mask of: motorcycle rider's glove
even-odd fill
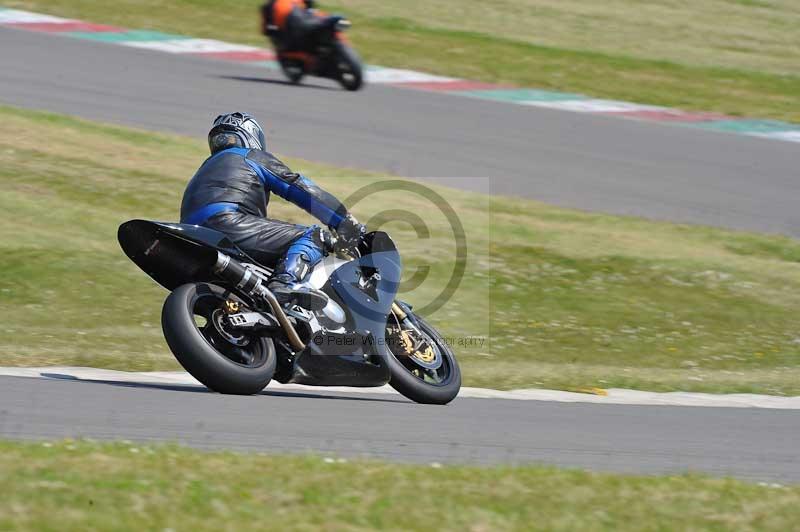
[[[339,247],[343,249],[351,249],[357,247],[361,237],[366,233],[366,227],[360,223],[349,213],[339,224],[336,228],[336,232],[339,240]]]
[[[330,253],[335,251],[336,239],[328,230],[319,227],[318,237],[320,241],[320,245],[325,253]]]

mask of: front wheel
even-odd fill
[[[390,353],[388,360],[391,375],[390,386],[406,397],[418,403],[429,404],[446,404],[453,400],[460,391],[461,381],[460,370],[453,351],[437,331],[422,318],[416,317],[417,331],[412,331],[404,328],[394,320],[394,316],[390,315],[387,325],[386,338]]]
[[[162,310],[162,325],[164,336],[174,356],[189,373],[211,390],[225,394],[247,395],[256,394],[265,388],[272,378],[276,367],[276,353],[272,339],[259,336],[250,336],[226,329],[223,307],[228,300],[243,304],[233,294],[216,285],[201,283],[181,285],[167,297]]]
[[[363,86],[363,70],[360,58],[352,48],[345,44],[339,43],[337,47],[336,68],[339,82],[347,91],[357,91]]]

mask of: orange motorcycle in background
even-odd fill
[[[345,38],[344,31],[350,27],[350,22],[339,16],[330,16],[320,11],[304,7],[310,3],[302,0],[272,0],[261,7],[262,30],[272,43],[282,70],[290,82],[297,84],[307,75],[316,76],[336,80],[347,90],[356,91],[363,86],[363,69],[361,60]]]

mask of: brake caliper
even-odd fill
[[[409,332],[405,330],[400,330],[400,343],[407,355],[417,359],[426,364],[434,363],[436,356],[431,346],[426,341],[414,342]]]
[[[431,346],[423,343],[424,349],[421,348],[416,350],[412,356],[420,360],[426,364],[430,364],[434,362],[436,358],[436,356]]]

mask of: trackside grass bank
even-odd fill
[[[468,248],[463,281],[445,306],[428,317],[455,343],[463,367],[465,385],[498,388],[622,388],[800,395],[800,334],[796,327],[800,304],[800,243],[792,239],[570,211],[523,200],[492,197],[435,187],[462,220]],[[117,224],[132,218],[176,220],[184,185],[207,154],[203,140],[163,135],[82,121],[58,115],[0,108],[0,210],[0,301],[3,318],[0,327],[0,366],[82,365],[125,370],[177,369],[160,333],[160,309],[166,293],[127,260],[116,243]],[[407,222],[391,222],[384,227],[398,240],[407,272],[429,269],[428,281],[402,297],[422,307],[448,282],[455,254],[451,227],[426,197],[411,193],[378,192],[352,208],[360,219],[374,222],[398,209],[423,216],[430,233],[421,239]],[[289,163],[341,197],[388,178],[291,159]],[[271,204],[271,216],[310,224],[310,217],[276,197]]]
[[[42,443],[0,443],[0,529],[7,530],[321,530],[521,530],[791,530],[800,519],[800,488],[754,484],[695,476],[639,477],[569,471],[543,467],[495,468],[392,464],[364,461],[353,462],[315,456],[289,457],[199,451],[173,446],[61,441]]]
[[[375,64],[416,69],[475,80],[587,94],[591,96],[728,114],[800,122],[800,78],[796,69],[800,61],[796,32],[800,19],[800,6],[793,0],[632,1],[628,0],[459,0],[388,2],[381,0],[334,0],[319,2],[325,10],[346,13],[355,23],[350,37],[365,59]],[[94,0],[2,0],[2,5],[138,29],[151,29],[263,46],[266,41],[258,34],[256,9],[262,0],[241,0],[222,4],[205,0],[121,0],[113,3]]]

